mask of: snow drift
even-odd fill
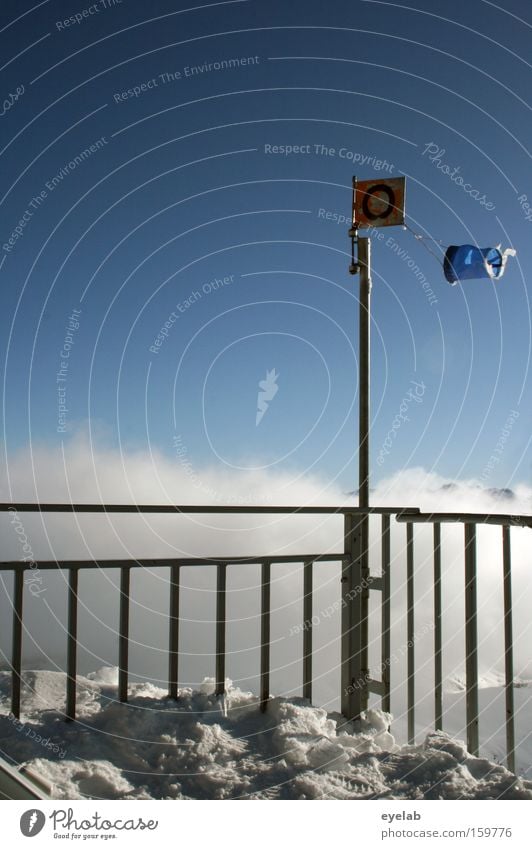
[[[442,733],[429,733],[422,745],[399,747],[389,731],[391,715],[370,709],[359,723],[346,723],[341,716],[310,705],[306,700],[273,698],[263,714],[254,695],[233,687],[229,680],[224,701],[213,695],[213,680],[206,679],[199,690],[183,689],[177,703],[167,699],[163,690],[149,683],[131,685],[128,705],[117,702],[117,670],[106,668],[79,679],[78,722],[66,724],[63,719],[65,680],[63,673],[34,671],[24,673],[24,713],[19,724],[9,713],[9,677],[0,672],[0,746],[9,760],[26,765],[53,785],[53,798],[168,799],[532,799],[532,782],[517,779],[502,766],[468,754],[463,743]]]

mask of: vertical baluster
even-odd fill
[[[226,639],[226,572],[227,568],[226,564],[218,564],[217,569],[217,586],[216,609],[216,687],[215,691],[216,695],[223,695],[225,692],[225,661]]]
[[[169,697],[173,699],[178,699],[178,662],[179,640],[179,609],[180,587],[180,566],[176,564],[171,566],[170,571],[170,593],[169,616],[169,662],[168,687]]]
[[[119,634],[119,700],[126,703],[128,696],[128,668],[129,646],[129,612],[130,590],[130,567],[121,567],[120,573],[120,611]]]
[[[382,710],[387,712],[391,711],[390,682],[391,625],[391,607],[390,603],[391,591],[390,583],[391,579],[390,572],[390,518],[389,514],[382,514],[382,532],[381,536],[382,552],[382,599],[381,606],[382,628],[381,657],[381,676],[384,687],[384,691],[381,702]]]
[[[369,556],[369,513],[361,516],[359,529],[360,537],[360,553],[358,582],[360,603],[359,607],[360,613],[359,627],[355,628],[355,637],[359,660],[358,664],[360,671],[360,711],[368,710],[369,694],[368,682],[370,678],[369,665],[369,591],[370,579]]]
[[[507,764],[509,771],[516,773],[515,749],[514,702],[514,696],[513,641],[512,606],[511,557],[511,549],[510,530],[509,526],[502,526],[503,548],[503,579],[504,613],[505,668],[505,699]]]
[[[11,700],[11,710],[14,716],[20,718],[21,692],[22,639],[23,596],[24,578],[24,570],[17,568],[14,573],[13,600],[12,637],[12,666],[11,683],[12,687]]]
[[[478,711],[478,651],[477,628],[477,598],[476,575],[476,525],[467,522],[464,527],[465,559],[465,638],[466,660],[466,707],[467,741],[468,749],[472,754],[477,755],[479,742]]]
[[[344,520],[344,546],[345,556],[342,564],[341,659],[341,711],[345,718],[356,719],[367,707],[368,701],[367,640],[364,642],[367,625],[367,598],[363,598],[368,592],[367,576],[364,571],[364,564],[368,561],[363,556],[363,548],[367,541],[367,535],[364,531],[368,524],[367,519],[358,514],[346,512]]]
[[[68,600],[68,615],[67,632],[68,636],[67,649],[67,681],[66,704],[66,719],[74,722],[76,714],[76,686],[77,664],[77,629],[78,607],[78,585],[79,569],[75,567],[69,569]]]
[[[441,581],[441,523],[435,523],[433,529],[433,536],[434,558],[433,563],[434,585],[434,675],[435,687],[434,691],[435,705],[435,728],[441,731],[443,727],[443,697],[442,674],[442,604]]]
[[[406,526],[407,530],[407,695],[408,705],[407,709],[408,725],[408,742],[413,744],[415,737],[415,672],[414,615],[414,546],[413,523],[409,522]]]
[[[271,591],[270,579],[271,575],[271,565],[269,561],[263,561],[261,568],[261,652],[260,675],[260,698],[261,710],[265,712],[270,694],[270,613]]]
[[[312,702],[312,628],[313,600],[312,596],[313,590],[313,562],[309,561],[304,564],[304,578],[303,629],[303,697]]]

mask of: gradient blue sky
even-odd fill
[[[474,281],[452,288],[445,282],[438,260],[402,228],[389,228],[373,241],[372,412],[371,451],[373,481],[410,466],[423,466],[450,478],[480,477],[490,487],[531,480],[530,308],[526,272],[532,261],[532,221],[519,197],[532,198],[529,156],[532,17],[526,0],[416,3],[361,2],[233,2],[191,6],[161,0],[148,4],[126,0],[115,4],[2,2],[2,99],[13,101],[1,117],[1,242],[4,246],[27,209],[33,212],[11,250],[1,249],[4,434],[7,455],[31,443],[55,446],[88,427],[95,438],[124,451],[156,449],[174,458],[177,434],[192,464],[316,473],[350,491],[357,485],[357,279],[348,275],[347,225],[320,217],[319,209],[349,215],[351,178],[407,175],[407,214],[410,227],[445,244],[510,245],[518,250],[501,282]],[[66,372],[66,433],[58,432],[58,374],[69,315],[81,310]],[[384,464],[375,459],[414,380],[424,385],[422,403],[411,403]],[[279,372],[278,391],[258,428],[255,424],[258,384],[272,368]],[[255,63],[186,77],[185,67],[256,56]],[[447,176],[437,162],[454,168],[495,207],[488,210]],[[495,467],[485,472],[511,411],[518,412]],[[420,266],[438,300],[432,304],[408,265],[410,257]],[[156,355],[150,349],[171,312],[180,313]],[[105,144],[72,170],[67,163],[103,136]],[[310,152],[285,155],[266,152],[266,145],[300,145]],[[155,79],[138,97],[118,98],[119,94]],[[80,22],[58,28],[58,22],[93,8]],[[66,167],[64,179],[50,192],[45,184]],[[440,158],[432,162],[425,150],[430,143],[440,148]],[[46,196],[35,210],[29,202],[44,189]],[[402,258],[390,247],[392,238],[407,253]],[[230,281],[209,292],[209,282],[226,278]]]

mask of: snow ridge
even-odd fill
[[[198,690],[182,689],[177,703],[166,698],[166,691],[149,683],[131,684],[128,705],[117,701],[117,669],[106,668],[78,680],[78,722],[68,724],[63,721],[65,674],[41,670],[24,673],[23,702],[24,710],[19,729],[9,711],[9,674],[0,672],[0,736],[3,755],[16,763],[24,763],[52,784],[54,798],[151,799],[493,799],[497,798],[532,799],[532,782],[517,779],[502,766],[468,754],[463,743],[438,732],[429,734],[422,745],[398,747],[390,731],[391,715],[370,709],[358,723],[346,723],[341,716],[310,705],[305,699],[273,698],[263,715],[255,696],[235,688],[228,679],[224,706],[214,694],[214,681],[207,678]]]

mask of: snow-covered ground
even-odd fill
[[[505,679],[502,673],[490,672],[479,675],[478,687],[479,717],[479,738],[480,754],[490,760],[506,764]],[[516,747],[515,751],[517,775],[528,780],[532,780],[532,682],[526,678],[514,676],[514,714]],[[456,739],[462,740],[466,739],[466,689],[465,676],[456,673],[444,679],[443,706],[443,725],[445,732]],[[434,726],[434,694],[427,681],[422,679],[423,687],[419,687],[416,692],[415,728],[416,742],[423,739]],[[392,692],[393,733],[396,742],[400,744],[408,739],[407,704],[404,688],[398,688],[396,692]],[[380,700],[374,695],[370,700],[370,705],[378,705]]]
[[[224,704],[213,694],[213,680],[206,680],[198,691],[181,690],[178,703],[167,700],[165,691],[149,683],[131,685],[128,705],[117,702],[117,669],[107,668],[78,679],[78,722],[64,723],[65,675],[53,671],[24,672],[23,715],[19,723],[9,714],[9,673],[0,672],[0,747],[6,760],[25,764],[52,784],[54,798],[155,799],[375,799],[532,799],[532,781],[516,780],[505,768],[486,759],[469,756],[463,743],[441,733],[429,733],[419,746],[398,746],[389,730],[391,716],[370,709],[361,723],[346,725],[338,714],[331,714],[300,699],[272,698],[266,713],[261,713],[255,696],[228,685]]]

